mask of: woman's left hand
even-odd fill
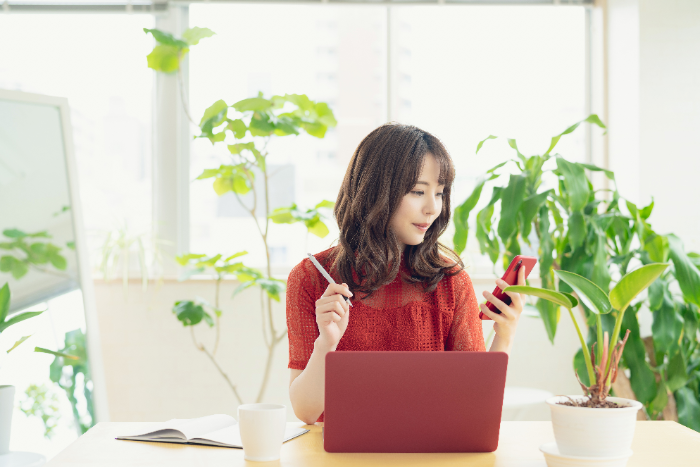
[[[485,304],[481,304],[480,308],[482,312],[494,321],[494,329],[497,340],[501,341],[499,347],[505,345],[509,350],[512,345],[516,330],[523,308],[524,300],[521,294],[513,292],[505,292],[511,299],[511,304],[507,305],[501,300],[497,298],[490,292],[484,291],[483,296],[497,308],[501,313],[499,314],[488,309]],[[519,269],[517,285],[526,285],[525,276],[525,267]],[[502,291],[510,285],[500,278],[495,281],[497,285]]]

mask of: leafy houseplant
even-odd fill
[[[47,231],[28,233],[15,228],[11,229],[5,229],[2,233],[7,240],[0,243],[0,249],[7,252],[0,256],[0,272],[10,273],[15,279],[19,279],[26,275],[31,268],[42,272],[55,274],[56,272],[46,268],[49,264],[59,271],[64,271],[67,267],[67,262],[65,257],[61,255],[61,247],[44,240],[52,238]],[[74,242],[69,242],[66,247],[74,249]]]
[[[256,401],[262,401],[268,382],[275,350],[285,337],[288,331],[275,329],[271,303],[278,301],[285,288],[285,281],[272,277],[270,251],[268,243],[270,223],[288,223],[303,222],[309,233],[325,238],[329,231],[324,222],[324,209],[332,208],[333,202],[322,201],[313,208],[305,211],[294,204],[271,211],[267,145],[271,139],[305,133],[317,138],[323,138],[328,128],[337,124],[332,111],[326,103],[312,101],[305,95],[296,94],[276,95],[266,98],[260,93],[257,97],[247,98],[230,105],[220,99],[206,109],[198,125],[200,133],[196,138],[206,138],[213,144],[226,143],[231,158],[217,168],[205,169],[196,180],[211,180],[214,191],[220,196],[231,192],[252,218],[264,247],[266,263],[263,271],[246,266],[236,259],[247,252],[208,255],[197,253],[189,253],[176,258],[180,264],[189,268],[185,275],[209,272],[216,282],[214,306],[202,300],[184,300],[174,303],[173,312],[183,325],[191,327],[194,346],[208,357],[231,388],[239,403],[244,403],[236,387],[215,359],[220,339],[220,320],[222,312],[219,306],[220,283],[226,275],[241,282],[234,295],[252,286],[260,290],[264,340],[268,351],[267,359]],[[215,34],[206,28],[192,28],[184,31],[182,39],[176,39],[170,34],[157,30],[144,30],[153,35],[158,44],[147,58],[149,67],[160,72],[180,74],[180,59],[201,39]],[[192,327],[203,322],[217,329],[215,341],[211,350],[197,340]],[[256,183],[262,183],[264,199],[258,200]],[[241,197],[252,191],[252,206],[247,205]],[[257,214],[261,203],[266,214],[262,223]],[[188,115],[187,103],[183,97],[183,104]]]
[[[636,296],[652,284],[669,265],[661,263],[651,263],[624,275],[611,291],[609,296],[593,282],[577,274],[560,270],[554,272],[557,278],[570,286],[580,299],[598,318],[607,314],[615,314],[615,325],[611,339],[599,324],[597,340],[589,350],[571,309],[578,305],[578,299],[569,293],[526,286],[507,286],[506,291],[523,293],[547,300],[557,306],[563,306],[568,310],[576,328],[581,344],[586,367],[591,385],[587,386],[578,379],[585,395],[583,399],[569,396],[552,398],[547,401],[552,409],[552,419],[555,437],[560,452],[565,455],[599,457],[621,456],[629,452],[636,422],[636,412],[642,407],[639,402],[620,398],[607,399],[609,391],[618,374],[618,364],[631,331],[627,329],[624,340],[617,342],[625,312]],[[562,410],[558,405],[564,405],[572,407]]]
[[[588,344],[598,341],[606,330],[611,336],[616,326],[623,331],[630,330],[620,361],[621,368],[611,388],[617,396],[642,401],[645,416],[651,419],[675,420],[700,432],[700,340],[698,336],[700,296],[700,254],[684,252],[682,241],[671,234],[663,235],[656,232],[649,222],[655,203],[641,208],[623,198],[616,188],[614,172],[588,164],[572,162],[553,152],[561,137],[576,130],[581,123],[586,122],[606,128],[594,114],[554,137],[543,155],[524,156],[519,150],[515,140],[508,138],[508,144],[515,152],[516,158],[497,165],[480,178],[470,196],[456,208],[454,246],[461,253],[466,246],[470,226],[470,213],[476,208],[485,185],[496,183],[506,163],[515,168],[506,183],[494,186],[489,202],[475,215],[475,235],[481,251],[489,255],[492,262],[508,261],[523,248],[537,249],[542,288],[553,289],[557,272],[566,271],[588,278],[605,292],[614,290],[615,278],[622,277],[637,266],[655,263],[673,263],[649,287],[646,297],[630,306],[619,323],[614,312],[599,313],[583,300],[574,306],[584,317],[587,329],[582,332]],[[561,309],[549,300],[541,299],[535,302],[549,338],[553,342]],[[597,381],[588,371],[585,353],[580,349],[573,362],[583,384],[590,385]],[[653,315],[652,336],[641,337],[638,314],[648,312]],[[611,189],[595,189],[589,175],[592,171],[604,175],[611,185]],[[566,280],[558,282],[559,292],[572,294],[574,290]],[[477,153],[487,140],[497,138],[491,135],[477,145]]]
[[[6,454],[9,450],[11,420],[15,389],[14,386],[0,386],[0,454]],[[8,318],[10,307],[10,289],[7,282],[0,290],[0,334],[11,326],[39,315],[44,311],[18,313],[13,316]],[[76,358],[72,356],[39,347],[35,347],[35,352],[39,352],[62,356],[66,358]],[[24,336],[17,340],[13,346],[7,350],[7,354],[11,352],[32,336]]]

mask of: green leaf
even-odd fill
[[[31,335],[21,337],[19,340],[18,339],[15,343],[8,351],[7,349],[7,353],[9,353],[21,344],[31,337]]]
[[[218,100],[205,110],[204,114],[200,122],[200,127],[203,127],[207,122],[211,121],[211,126],[212,128],[223,122],[227,112],[228,106],[224,100]]]
[[[674,395],[677,403],[678,418],[678,422],[696,431],[700,432],[700,402],[694,392],[690,387],[684,387],[677,390]]]
[[[292,215],[290,207],[284,207],[275,209],[268,217],[275,223],[280,224],[288,224],[292,223],[297,222],[297,219]],[[293,209],[296,209],[296,205],[293,203]]]
[[[235,103],[232,107],[236,110],[240,112],[251,111],[264,111],[270,109],[272,106],[272,102],[268,100],[261,97],[255,97],[242,100]]]
[[[574,357],[574,363],[573,361],[574,368],[580,379],[587,387],[591,385],[587,370],[582,348],[579,348],[576,353]]]
[[[16,314],[8,320],[0,323],[0,333],[4,331],[9,327],[13,325],[23,321],[39,315],[43,313],[43,311],[39,311],[37,312],[25,312]]]
[[[188,300],[188,301],[177,301],[172,309],[178,320],[182,322],[184,326],[194,326],[204,319],[205,312],[202,306]]]
[[[0,323],[4,322],[9,312],[10,304],[10,294],[9,283],[5,283],[1,289],[0,287]]]
[[[229,121],[228,126],[227,124],[227,129],[233,133],[236,139],[241,139],[245,137],[248,128],[244,122],[240,118],[235,120]]]
[[[27,236],[28,236],[28,234],[24,232],[17,229],[7,229],[3,230],[3,232],[4,237],[13,238],[23,238]]]
[[[454,218],[455,232],[453,238],[453,242],[455,250],[460,255],[466,246],[469,228],[468,219],[470,213],[476,205],[480,197],[484,185],[487,180],[485,177],[481,177],[477,182],[470,196],[460,205],[455,209]]]
[[[188,43],[178,39],[175,39],[173,35],[169,33],[156,29],[150,29],[144,28],[144,33],[151,33],[157,42],[166,46],[170,46],[176,48],[188,48]]]
[[[181,266],[185,266],[186,265],[192,260],[198,259],[202,258],[206,256],[205,254],[199,254],[187,253],[189,254],[179,255],[181,256],[176,256],[176,260]]]
[[[515,233],[517,225],[517,216],[523,203],[526,189],[526,176],[511,174],[508,186],[503,191],[501,198],[501,212],[498,227],[498,235],[504,243]]]
[[[40,353],[44,353],[64,358],[71,360],[78,360],[81,358],[80,357],[73,355],[67,354],[62,352],[54,351],[45,348],[39,347],[35,347],[34,352]]]
[[[537,301],[536,306],[544,323],[549,340],[553,345],[558,323],[560,319],[560,306],[547,300],[541,299]]]
[[[570,309],[574,306],[567,296],[562,293],[551,290],[527,286],[509,286],[503,292],[515,292],[528,295],[535,296],[539,298],[544,299],[566,308]]]
[[[213,188],[217,195],[221,196],[226,193],[233,190],[233,178],[226,178],[220,177],[215,179],[213,184]]]
[[[687,368],[683,356],[681,352],[677,352],[669,361],[667,372],[667,381],[666,385],[671,392],[674,392],[687,384],[688,380]]]
[[[644,250],[649,254],[649,258],[654,262],[666,262],[669,258],[669,240],[664,236],[660,235],[656,235],[650,240],[646,240],[644,244]]]
[[[641,292],[652,284],[663,272],[668,267],[668,263],[653,263],[641,267],[623,276],[620,280],[610,292],[610,302],[614,308],[620,312],[624,312],[634,298]]]
[[[549,209],[546,204],[539,209],[539,236],[540,240],[539,244],[540,266],[540,274],[547,276],[553,264],[554,242],[550,232],[549,231]]]
[[[476,154],[478,154],[479,151],[485,142],[490,139],[496,139],[497,137],[498,136],[490,135],[488,137],[478,143],[476,150]],[[505,164],[505,161],[504,163],[499,166],[501,166]],[[495,170],[495,169],[496,168],[492,169]]]
[[[569,206],[572,211],[581,211],[587,204],[590,193],[588,180],[586,176],[584,168],[579,164],[570,162],[561,157],[556,157],[557,168],[564,178],[564,184],[569,201]]]
[[[177,71],[180,65],[180,61],[187,53],[188,49],[180,49],[176,47],[168,45],[157,45],[149,55],[147,55],[147,63],[149,68],[166,73],[171,73]]]
[[[285,288],[285,282],[274,279],[259,279],[256,281],[256,285],[260,286],[267,294],[269,297],[278,302],[280,302],[280,294],[284,292]]]
[[[56,269],[61,270],[66,270],[67,266],[67,262],[66,258],[61,255],[57,253],[54,253],[49,256],[49,259],[51,263]]]
[[[568,231],[572,249],[576,249],[583,245],[587,234],[584,217],[581,211],[573,211],[568,220]]]
[[[594,165],[590,164],[579,163],[579,166],[580,165],[585,168],[592,171],[597,171],[604,172],[608,179],[613,180],[614,182],[615,179],[614,172],[610,171],[611,170],[604,169]]]
[[[654,202],[653,197],[652,200],[649,205],[639,210],[640,217],[645,220],[648,219],[651,214],[652,210],[653,212]]]
[[[657,385],[654,373],[649,366],[646,360],[646,352],[644,344],[640,336],[639,326],[636,314],[635,312],[624,313],[623,322],[623,327],[631,331],[623,351],[623,357],[626,365],[630,370],[630,382],[636,396],[639,401],[646,405],[652,402],[657,393]]]
[[[670,355],[678,351],[683,330],[684,323],[682,317],[677,312],[675,304],[668,291],[664,291],[661,305],[653,314],[652,333],[655,351]],[[653,283],[659,283],[659,279]]]
[[[208,28],[193,27],[188,29],[183,32],[182,37],[188,45],[197,45],[201,39],[210,37],[216,34]]]
[[[552,138],[550,146],[544,155],[548,155],[554,148],[562,136],[570,133],[577,129],[580,124],[586,122],[595,124],[601,128],[606,129],[605,125],[602,122],[597,115],[591,114],[585,119],[569,127],[560,134]]]
[[[237,258],[241,256],[247,255],[249,253],[246,251],[242,251],[235,253],[227,258],[223,261],[227,263],[233,259]]]
[[[330,201],[326,200],[324,200],[320,202],[315,206],[316,209],[323,208],[333,209],[335,206],[335,202]]]
[[[700,306],[700,270],[696,267],[688,256],[684,251],[683,242],[673,234],[669,234],[667,237],[669,245],[669,253],[675,269],[675,275],[677,279],[685,300],[694,304]]]
[[[309,233],[313,234],[319,237],[319,238],[323,238],[328,235],[329,231],[328,227],[319,219],[315,222],[309,223],[306,224]]]
[[[606,293],[594,283],[586,278],[568,271],[558,270],[553,271],[557,277],[569,285],[573,289],[584,304],[595,313],[601,315],[609,313],[612,309],[611,303]]]
[[[523,240],[529,237],[531,231],[534,218],[540,208],[544,203],[551,192],[551,190],[550,190],[530,196],[523,201],[522,208],[522,220],[521,233]]]
[[[573,295],[566,292],[559,292],[561,293],[568,298],[572,305],[572,309],[573,308],[577,306],[579,302],[577,298]]]

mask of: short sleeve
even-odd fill
[[[445,348],[446,350],[463,351],[485,351],[485,345],[481,321],[479,317],[479,308],[472,282],[465,270],[461,270],[458,274],[452,277],[452,284],[455,297],[455,309],[451,326]]]
[[[292,269],[288,278],[286,296],[286,312],[289,346],[289,360],[288,369],[304,370],[313,351],[315,341],[319,335],[315,313],[315,304],[317,297],[318,278],[313,266],[309,259],[305,259]]]

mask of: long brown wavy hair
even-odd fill
[[[433,135],[414,126],[389,123],[380,126],[363,139],[353,155],[341,186],[334,211],[340,230],[339,242],[332,255],[332,267],[352,291],[364,292],[368,297],[381,286],[393,282],[400,269],[400,259],[402,254],[400,243],[390,226],[390,220],[399,207],[404,196],[412,190],[419,178],[426,156],[434,155],[440,167],[439,183],[444,184],[442,211],[425,234],[424,241],[417,245],[406,245],[404,252],[410,276],[404,276],[403,280],[410,283],[422,282],[427,292],[433,291],[444,276],[457,274],[465,266],[454,251],[438,242],[439,237],[447,228],[450,218],[450,194],[455,175],[452,160],[444,145]]]

